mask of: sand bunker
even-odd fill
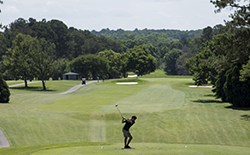
[[[128,75],[128,77],[133,77],[131,78],[136,77],[137,77],[137,75]]]
[[[202,86],[192,85],[188,86],[191,87],[201,87],[208,88],[212,88],[212,86]]]
[[[138,82],[118,82],[115,84],[138,84]]]

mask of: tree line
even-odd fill
[[[214,26],[213,28],[209,26],[201,30],[190,31],[170,30],[150,30],[146,29],[142,30],[135,29],[134,31],[126,31],[121,29],[115,30],[103,29],[99,32],[93,30],[92,33],[98,36],[103,36],[110,37],[115,40],[119,42],[123,45],[123,50],[125,51],[130,48],[134,46],[143,45],[147,47],[150,51],[152,55],[156,58],[157,62],[157,69],[165,70],[166,74],[171,75],[190,75],[190,71],[184,65],[186,60],[191,57],[198,53],[198,50],[201,46],[205,42],[212,39],[214,35],[220,34],[231,31],[230,27],[219,24]]]
[[[108,28],[104,29],[103,29],[100,31],[93,30],[90,32],[98,36],[100,36],[111,37],[117,40],[126,40],[127,38],[128,37],[132,35],[137,38],[146,37],[153,34],[164,34],[169,37],[168,38],[172,39],[176,39],[178,40],[182,38],[192,38],[198,37],[201,35],[202,31],[201,29],[197,30],[193,30],[187,31],[189,30],[184,31],[178,30],[174,30],[158,29],[160,30],[148,29],[146,28],[142,30],[138,30],[137,27],[135,30],[131,31],[120,29],[115,30],[111,30]]]
[[[134,47],[126,52],[122,53],[117,53],[112,50],[107,50],[101,51],[97,54],[88,54],[80,55],[67,63],[65,63],[64,59],[56,59],[56,52],[54,43],[47,42],[44,38],[38,39],[37,37],[33,37],[19,33],[13,41],[12,46],[5,54],[2,61],[5,68],[4,74],[13,78],[18,79],[23,79],[25,82],[25,87],[28,87],[27,81],[35,78],[33,77],[38,77],[42,82],[43,86],[43,90],[46,90],[45,81],[54,75],[60,73],[62,66],[66,68],[62,71],[74,71],[80,73],[82,77],[95,79],[99,76],[104,76],[107,78],[118,78],[122,76],[126,77],[128,71],[132,71],[139,70],[138,75],[143,75],[152,72],[156,69],[156,62],[155,58],[151,55],[149,50],[143,45]]]
[[[33,79],[36,77],[42,81],[43,89],[46,90],[45,81],[52,77],[57,80],[65,72],[73,71],[80,73],[82,77],[96,79],[97,76],[105,76],[105,78],[111,78],[126,77],[128,71],[132,71],[139,70],[138,75],[143,75],[152,72],[156,69],[156,61],[149,50],[145,46],[141,44],[125,47],[120,42],[104,36],[97,36],[86,30],[85,31],[76,29],[72,27],[68,28],[63,22],[56,20],[46,21],[44,18],[41,22],[31,18],[27,20],[20,18],[13,22],[1,32],[0,43],[0,70],[6,79],[23,79],[25,82],[25,87],[28,87],[27,81]]]
[[[26,20],[22,18],[19,18],[4,28],[4,32],[0,32],[1,35],[0,40],[0,72],[4,74],[6,79],[11,71],[7,71],[7,59],[4,66],[3,56],[7,54],[8,49],[13,48],[13,42],[18,34],[26,35],[39,40],[44,38],[47,43],[54,43],[54,48],[50,51],[53,55],[53,59],[57,61],[59,68],[56,74],[57,77],[62,77],[62,73],[70,70],[68,63],[79,56],[91,54],[98,55],[99,52],[107,50],[111,50],[117,54],[125,55],[124,53],[128,53],[134,48],[139,46],[149,50],[151,55],[156,59],[156,68],[163,69],[165,65],[165,61],[164,57],[167,53],[173,49],[177,48],[181,48],[183,45],[176,39],[169,38],[166,33],[161,33],[162,31],[165,32],[165,30],[142,30],[143,35],[132,34],[128,34],[122,35],[121,39],[114,38],[101,35],[96,35],[87,30],[83,30],[77,29],[73,27],[68,28],[62,21],[56,20],[46,21],[46,19],[42,19],[41,21],[37,21],[36,19],[30,18]],[[178,35],[179,32],[185,33],[184,35],[189,35],[189,32],[183,31],[171,31],[171,33]],[[195,31],[191,31],[190,34],[192,36],[199,34],[199,30]],[[13,78],[17,78],[17,76],[10,75]],[[113,77],[109,72],[108,77]],[[185,38],[182,38],[183,42],[185,43]],[[175,74],[173,71],[173,73],[169,72],[168,74]],[[136,69],[142,71],[145,69]],[[140,73],[142,76],[145,73]],[[186,74],[189,73],[185,70]],[[176,52],[178,50],[172,50]]]
[[[195,55],[202,43],[211,38],[212,34],[225,32],[227,28],[221,25],[216,25],[214,28],[208,27],[201,30],[192,31],[166,30],[146,30],[148,29],[131,31],[117,30],[118,31],[102,30],[100,32],[94,31],[82,30],[72,27],[68,28],[63,22],[56,20],[47,21],[44,19],[41,21],[37,21],[32,18],[27,19],[19,18],[7,26],[2,34],[0,48],[0,71],[5,72],[2,61],[2,57],[11,46],[13,41],[18,33],[29,35],[32,37],[36,37],[39,39],[43,38],[48,42],[55,44],[54,54],[56,59],[61,65],[60,71],[57,75],[61,77],[67,65],[63,65],[82,55],[91,54],[97,54],[101,51],[110,50],[120,54],[128,51],[136,46],[144,46],[149,50],[151,55],[156,59],[156,69],[164,69],[168,75],[190,75],[190,72],[183,66],[186,59]],[[106,32],[111,32],[112,35],[105,36]],[[173,36],[183,36],[179,40]]]
[[[237,11],[230,15],[233,20],[226,22],[226,26],[230,27],[230,31],[227,31],[221,34],[213,35],[211,39],[202,44],[198,51],[196,55],[192,57],[187,60],[185,65],[189,70],[194,77],[194,80],[197,85],[201,85],[210,82],[214,87],[213,91],[216,97],[221,99],[222,101],[229,102],[235,107],[249,107],[250,105],[250,47],[250,42],[249,38],[250,34],[250,24],[249,20],[250,4],[249,2],[241,4],[234,1],[222,0],[211,0],[217,9],[216,11],[219,12],[223,9],[229,7]]]

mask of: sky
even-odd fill
[[[224,24],[224,20],[231,20],[228,16],[230,14],[230,10],[223,10],[219,13],[214,13],[215,8],[213,4],[210,3],[210,0],[3,0],[4,4],[0,4],[1,13],[0,14],[0,23],[7,25],[19,18],[22,18],[26,20],[33,18],[40,22],[44,18],[48,21],[54,19],[62,21],[69,27],[74,27],[83,30],[93,30],[100,31],[101,29],[108,28],[111,30],[124,29],[122,30],[146,29],[164,29],[187,30],[193,30],[202,29],[208,26],[212,27],[218,24]]]

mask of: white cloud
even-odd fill
[[[19,13],[20,12],[18,8],[16,6],[12,6],[8,5],[2,9],[4,10],[2,11],[6,11],[6,13],[15,14]]]
[[[32,17],[39,20],[46,18],[46,20],[57,19],[63,21],[66,25],[80,29],[99,30],[103,28],[117,29],[118,28],[133,30],[136,28],[141,29],[145,28],[152,29],[157,29],[161,28],[170,29],[180,29],[184,30],[199,29],[203,28],[209,25],[222,24],[224,19],[227,19],[229,13],[228,9],[217,14],[214,13],[215,7],[207,0],[130,0],[69,0],[32,0],[24,0],[20,1],[12,0],[6,0],[1,7],[2,13],[0,13],[0,17],[4,25],[6,25],[18,18],[21,17],[25,19]],[[11,6],[14,8],[10,8],[6,11],[7,6]]]

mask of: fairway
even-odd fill
[[[153,78],[149,76],[145,78],[141,78],[137,85],[117,85],[118,80],[108,80],[104,82],[94,83],[81,88],[75,92],[64,95],[57,94],[62,91],[63,80],[60,87],[58,82],[55,82],[55,91],[53,91],[53,81],[49,84],[51,92],[42,92],[23,90],[14,90],[9,104],[0,104],[0,127],[4,132],[9,141],[11,146],[19,146],[15,148],[13,147],[0,149],[0,155],[2,151],[6,154],[16,150],[20,149],[25,151],[25,146],[35,147],[32,155],[54,154],[127,154],[131,151],[131,154],[236,154],[247,154],[250,150],[250,120],[247,119],[250,114],[250,110],[235,110],[227,108],[230,104],[221,102],[214,98],[210,88],[191,88],[187,86],[194,84],[190,77]],[[130,117],[135,114],[138,118],[135,124],[130,130],[134,138],[130,145],[136,149],[126,150],[122,150],[123,142],[121,117],[114,104],[118,104],[121,111],[125,117]],[[75,145],[70,144],[83,142],[101,142],[95,145],[85,146],[83,144]],[[66,82],[67,89],[71,84]],[[55,143],[59,147],[52,147]],[[63,147],[66,142],[69,146]],[[46,145],[47,150],[41,146]],[[72,82],[72,87],[77,83]],[[108,145],[102,142],[108,142]]]

